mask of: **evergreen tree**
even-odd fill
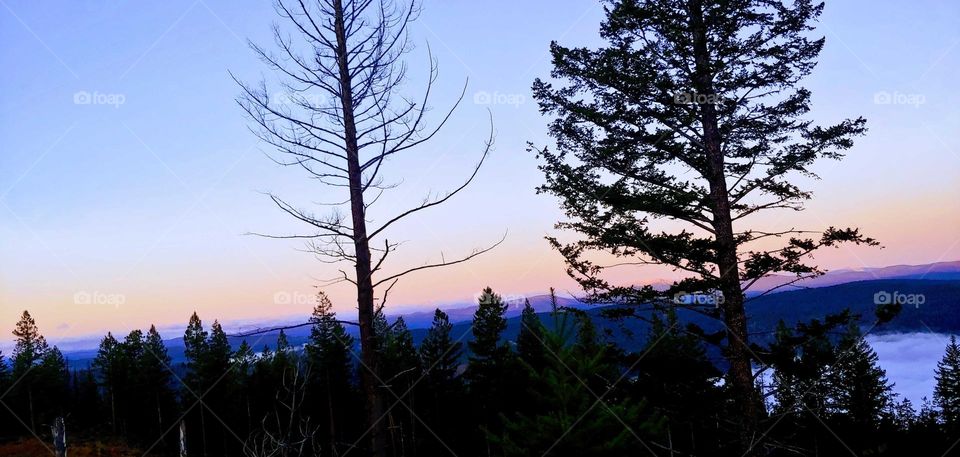
[[[453,326],[450,322],[447,314],[436,308],[431,326],[428,330],[419,348],[419,355],[425,375],[425,381],[432,391],[439,393],[449,392],[456,389],[459,381],[456,376],[460,358],[462,354],[462,343],[454,340],[451,334]]]
[[[137,363],[141,378],[140,385],[145,408],[150,413],[143,416],[143,430],[149,435],[151,440],[160,439],[162,433],[172,426],[175,419],[176,399],[172,384],[173,376],[170,356],[161,336],[154,325],[151,325],[143,340],[140,358]],[[169,447],[175,444],[166,437],[162,438]]]
[[[37,369],[38,375],[36,381],[37,392],[43,393],[36,397],[38,418],[43,424],[52,424],[55,417],[65,417],[68,412],[70,375],[67,366],[67,361],[56,345],[45,351]]]
[[[3,391],[6,391],[5,387],[9,384],[10,380],[10,371],[3,353],[0,349],[0,387],[4,387]]]
[[[127,361],[121,343],[109,332],[100,342],[97,354],[91,365],[96,370],[97,376],[106,401],[110,419],[111,429],[114,434],[123,432],[122,418],[125,417],[124,411],[126,403],[123,397],[128,381]]]
[[[0,402],[5,398],[9,391],[12,380],[8,366],[2,351],[0,351]],[[8,408],[0,408],[0,429],[5,430],[10,430],[14,429],[13,418],[9,413]]]
[[[390,423],[389,434],[393,447],[399,455],[410,454],[418,444],[416,432],[419,425],[414,412],[417,405],[414,384],[420,377],[421,369],[417,352],[410,332],[402,316],[396,319],[386,330],[384,339],[380,360],[382,364],[379,374],[389,393],[384,397],[387,405],[399,404],[388,411],[386,420]]]
[[[473,339],[467,343],[471,353],[468,358],[469,362],[465,374],[473,410],[478,412],[477,419],[481,430],[496,434],[500,431],[498,415],[507,403],[505,396],[508,390],[506,376],[511,365],[509,347],[501,342],[502,333],[506,327],[506,320],[504,316],[507,307],[496,293],[488,286],[483,291],[478,301],[478,307],[474,315],[472,329]],[[489,445],[481,444],[484,440],[484,434],[477,434],[474,446]],[[491,449],[487,448],[486,453],[491,453]]]
[[[6,361],[2,351],[0,351],[0,401],[2,401],[9,392],[10,386],[12,381],[10,372]],[[6,430],[10,430],[14,428],[12,421],[14,420],[9,414],[8,408],[0,408],[0,429]]]
[[[107,422],[104,415],[102,399],[100,395],[100,389],[93,369],[85,369],[73,371],[71,384],[72,394],[70,420],[71,424],[75,424],[80,431],[87,432],[97,435],[106,435],[106,431],[100,428]]]
[[[40,334],[38,326],[28,311],[24,310],[21,317],[16,326],[13,334],[16,339],[12,357],[14,377],[19,379],[23,374],[37,365],[49,349],[45,338]]]
[[[297,368],[297,364],[296,355],[283,329],[281,329],[277,337],[276,349],[273,358],[273,370],[277,378],[278,382],[282,383],[285,376],[287,376],[289,371]]]
[[[184,378],[185,384],[180,394],[181,406],[185,411],[184,418],[187,424],[187,435],[191,437],[188,441],[188,453],[193,454],[208,455],[207,416],[206,406],[199,402],[199,397],[205,393],[207,386],[213,380],[208,380],[209,342],[207,333],[198,315],[195,311],[191,316],[183,337],[184,345],[184,355],[186,359],[186,374]]]
[[[122,398],[123,402],[123,415],[121,421],[123,427],[124,435],[133,443],[143,443],[148,441],[148,431],[144,429],[145,423],[142,419],[143,411],[147,410],[147,404],[148,397],[143,394],[147,381],[142,370],[141,362],[144,358],[144,339],[142,330],[136,329],[130,332],[120,344],[122,355],[125,382],[120,388],[123,392]]]
[[[616,367],[610,364],[605,350],[590,352],[582,350],[587,347],[601,347],[598,341],[588,341],[590,330],[567,325],[565,311],[552,330],[544,331],[544,347],[553,356],[546,359],[542,369],[528,373],[527,396],[535,412],[527,414],[505,414],[503,418],[503,433],[490,433],[490,439],[501,448],[504,456],[554,455],[559,456],[608,456],[639,455],[647,451],[642,440],[648,440],[660,427],[661,421],[649,415],[643,401],[626,401],[618,395],[605,395],[603,405],[597,405],[597,396],[605,394],[606,390],[595,391],[601,376],[617,372]],[[584,336],[575,341],[572,331]]]
[[[305,351],[308,374],[308,387],[307,410],[317,422],[320,435],[319,440],[330,455],[336,455],[345,451],[344,443],[355,428],[355,424],[361,417],[357,414],[362,410],[357,393],[352,381],[354,364],[352,353],[354,341],[334,313],[332,303],[322,291],[317,294],[317,303],[310,318],[312,326]]]
[[[207,356],[208,348],[208,333],[204,330],[202,322],[195,311],[191,316],[183,337],[184,343],[184,354],[188,371],[186,381],[193,388],[200,388],[200,378],[203,370],[202,365]]]
[[[914,407],[912,402],[905,397],[902,401],[893,406],[892,411],[892,418],[898,431],[908,431],[915,425],[918,419],[918,414]]]
[[[386,334],[386,339],[384,347],[382,360],[384,365],[383,378],[398,395],[402,393],[419,377],[420,367],[417,351],[413,343],[413,337],[406,325],[404,318],[400,316],[393,323]]]
[[[943,419],[949,428],[956,428],[960,423],[960,349],[955,336],[951,336],[950,341],[945,350],[944,356],[938,363],[935,376],[936,382],[934,393],[934,403],[940,409]]]
[[[821,416],[828,412],[826,403],[829,393],[829,386],[826,380],[829,370],[836,360],[837,349],[830,336],[836,326],[818,320],[798,324],[796,329],[789,328],[781,319],[775,332],[775,341],[770,347],[770,362],[774,369],[773,379],[774,398],[776,402],[775,414],[791,414],[813,426],[809,412]],[[818,430],[823,427],[815,425]]]
[[[547,182],[538,190],[558,197],[568,219],[557,226],[577,235],[570,244],[551,237],[551,243],[565,257],[569,272],[596,301],[642,305],[663,294],[650,287],[616,284],[605,274],[610,267],[592,261],[599,252],[622,258],[610,263],[663,264],[691,275],[666,293],[667,297],[681,291],[718,290],[725,300],[704,314],[722,321],[728,336],[722,343],[727,369],[725,383],[735,405],[739,431],[734,436],[745,450],[753,445],[764,410],[754,383],[744,290],[769,273],[807,274],[820,271],[805,261],[811,251],[845,242],[874,244],[856,230],[830,228],[814,238],[797,229],[757,231],[748,226],[748,216],[784,208],[801,209],[812,194],[792,182],[794,177],[814,174],[810,166],[822,159],[839,159],[866,130],[862,117],[822,128],[803,118],[810,111],[811,93],[798,84],[811,73],[825,41],[810,35],[824,5],[813,0],[779,1],[755,0],[716,1],[696,0],[610,0],[600,32],[606,43],[598,49],[570,48],[551,42],[553,82],[536,79],[532,90],[542,112],[552,118],[549,128],[557,149],[535,148]],[[676,230],[664,231],[652,224],[665,218],[678,224]]]
[[[207,356],[205,362],[209,382],[214,382],[220,377],[225,375],[231,366],[231,362],[232,350],[226,334],[223,330],[219,322],[215,320],[211,327],[207,348]],[[284,341],[284,351],[291,350],[281,330],[281,335]]]
[[[256,355],[251,368],[251,373],[248,379],[248,387],[251,394],[250,399],[250,408],[251,426],[256,428],[260,423],[274,408],[275,397],[273,393],[277,390],[277,382],[273,368],[273,361],[274,353],[268,346],[264,346],[260,353]]]
[[[236,392],[236,377],[232,370],[233,366],[231,361],[233,353],[226,334],[216,319],[211,326],[207,346],[206,356],[202,363],[203,371],[203,382],[204,390],[196,393],[203,396],[203,404],[211,416],[215,416],[215,420],[206,422],[206,428],[207,450],[214,455],[227,454],[232,454],[240,450],[234,450],[239,444],[232,435],[230,423],[237,419],[239,411],[236,404],[232,401],[232,397]]]
[[[439,309],[435,309],[432,323],[418,349],[421,366],[423,370],[423,380],[418,387],[418,413],[437,435],[443,437],[447,445],[458,449],[458,444],[466,441],[465,431],[469,429],[461,409],[465,403],[462,380],[457,375],[458,369],[463,351],[461,342],[454,339],[452,332],[453,327],[447,314]],[[421,451],[428,455],[441,455],[449,452],[442,443],[429,437],[423,440]]]
[[[15,389],[10,395],[15,417],[26,418],[26,424],[32,433],[36,433],[38,416],[41,412],[36,401],[38,392],[37,385],[41,374],[36,369],[40,364],[49,350],[46,340],[40,333],[38,326],[28,311],[24,310],[13,332],[15,343],[11,359],[12,369],[12,377],[16,380]]]
[[[498,370],[502,370],[505,359],[509,348],[501,342],[502,333],[506,327],[505,311],[507,307],[502,301],[501,297],[493,292],[492,288],[486,287],[478,300],[478,308],[474,315],[472,328],[473,338],[468,344],[471,354],[469,358],[470,363],[467,372],[467,377],[474,386],[474,389],[481,393],[498,378]]]
[[[235,403],[239,412],[235,420],[238,425],[238,430],[246,432],[245,436],[250,435],[254,429],[255,424],[254,413],[254,397],[261,394],[256,391],[252,381],[252,373],[257,357],[249,343],[244,338],[232,356],[231,361],[234,367],[233,372],[237,378],[236,385],[236,396]]]
[[[522,361],[535,368],[543,365],[545,356],[543,345],[543,337],[544,327],[539,317],[536,312],[530,304],[529,300],[525,300],[524,307],[521,313],[520,328],[516,343],[517,354]],[[551,288],[551,298],[553,293]]]
[[[772,421],[782,421],[783,426],[774,429],[770,440],[791,443],[813,455],[829,453],[836,442],[818,418],[829,418],[829,406],[830,386],[827,378],[831,367],[835,364],[838,351],[834,335],[838,327],[847,323],[848,314],[844,313],[836,317],[822,321],[815,319],[809,322],[801,322],[791,329],[781,320],[778,324],[766,358],[773,368],[772,385],[774,402]]]
[[[629,397],[634,401],[646,401],[652,411],[656,412],[666,420],[657,441],[665,443],[679,455],[698,455],[702,453],[725,455],[726,435],[730,432],[723,419],[726,415],[725,398],[717,382],[722,375],[707,356],[701,340],[687,331],[680,322],[675,309],[671,308],[664,312],[655,312],[650,316],[651,325],[643,346],[635,353],[625,354],[623,364],[631,368],[635,377],[623,388],[629,390]]]
[[[836,361],[830,368],[827,377],[830,388],[830,411],[847,416],[852,423],[862,426],[864,430],[875,429],[892,405],[891,394],[893,385],[888,382],[885,371],[879,365],[879,358],[863,337],[857,325],[852,324],[842,338],[839,344],[840,353]]]

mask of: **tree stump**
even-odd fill
[[[65,425],[63,417],[57,417],[51,427],[53,438],[53,444],[55,455],[57,457],[66,457],[67,453],[66,448]]]

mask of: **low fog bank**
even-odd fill
[[[895,384],[894,391],[901,396],[896,400],[907,398],[914,404],[914,408],[919,409],[924,396],[932,401],[935,371],[938,361],[943,357],[946,346],[949,342],[950,335],[935,333],[902,333],[898,334],[868,335],[867,340],[878,355],[881,367],[886,370],[889,380]]]

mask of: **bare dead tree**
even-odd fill
[[[294,365],[284,369],[281,389],[277,392],[274,411],[262,418],[259,429],[252,432],[244,445],[244,455],[248,457],[297,457],[321,454],[321,447],[315,437],[320,426],[309,423],[310,419],[302,414],[304,399],[306,395],[306,382],[310,369]]]
[[[326,285],[344,281],[356,286],[363,370],[361,374],[371,435],[372,456],[386,456],[386,431],[381,420],[383,404],[377,389],[377,357],[373,324],[377,291],[382,308],[390,290],[402,276],[415,272],[464,262],[490,250],[504,240],[449,261],[445,256],[439,261],[387,272],[385,262],[400,244],[387,238],[387,230],[409,217],[446,202],[472,183],[493,145],[493,120],[479,160],[461,185],[444,194],[429,195],[418,204],[375,220],[370,209],[384,192],[395,187],[383,179],[384,166],[392,156],[411,151],[430,140],[444,126],[461,101],[467,87],[434,124],[427,121],[428,106],[438,67],[429,49],[429,77],[420,97],[413,99],[396,95],[408,69],[401,58],[410,50],[408,28],[420,12],[415,0],[276,0],[275,10],[294,31],[290,35],[275,24],[273,28],[274,51],[250,43],[259,58],[278,76],[280,97],[270,93],[266,80],[252,86],[235,79],[243,90],[237,101],[252,121],[252,132],[278,152],[270,157],[281,165],[299,168],[333,193],[342,192],[325,215],[318,215],[271,193],[267,195],[284,212],[311,227],[310,233],[266,237],[305,240],[310,251],[324,263],[353,265],[353,276],[343,268]]]

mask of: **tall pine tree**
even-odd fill
[[[948,427],[955,430],[960,423],[960,349],[955,336],[951,336],[950,341],[945,350],[944,356],[938,363],[935,376],[936,382],[934,394],[934,403],[940,410],[944,421]]]
[[[450,322],[447,314],[440,309],[436,309],[434,315],[431,326],[419,347],[419,355],[424,372],[426,384],[430,386],[431,390],[438,393],[456,390],[458,382],[456,375],[462,353],[462,343],[454,340],[451,333],[453,326]]]
[[[511,366],[509,346],[502,342],[502,334],[506,327],[505,313],[507,306],[491,288],[487,286],[478,298],[478,307],[474,315],[472,327],[473,339],[467,343],[470,350],[469,363],[465,373],[472,404],[471,408],[479,413],[477,418],[481,429],[493,433],[499,433],[499,415],[506,403],[505,395],[507,388],[506,374]],[[477,434],[477,447],[485,438],[484,434]],[[488,447],[487,454],[491,451]]]
[[[140,359],[137,363],[141,378],[140,384],[142,396],[147,414],[142,417],[143,424],[142,429],[152,440],[160,439],[163,432],[174,425],[176,406],[176,397],[174,391],[171,358],[161,336],[154,325],[152,324],[143,340]],[[174,443],[164,435],[163,440],[168,447]]]
[[[552,237],[551,242],[565,258],[569,272],[596,301],[642,304],[665,294],[652,288],[617,284],[604,274],[609,267],[594,261],[600,253],[623,258],[609,264],[663,264],[690,275],[666,292],[667,297],[683,291],[720,290],[724,301],[701,312],[722,322],[725,329],[726,384],[734,403],[739,431],[735,436],[744,451],[752,447],[764,410],[755,386],[744,292],[764,276],[778,272],[800,276],[821,271],[808,263],[811,251],[845,242],[874,243],[854,229],[829,228],[817,237],[795,228],[752,230],[748,221],[754,215],[785,208],[801,210],[812,194],[798,186],[794,178],[813,175],[812,165],[822,159],[838,159],[866,129],[862,117],[822,128],[803,118],[811,109],[811,92],[799,85],[812,71],[825,40],[810,36],[824,6],[814,0],[779,1],[759,0],[610,0],[600,32],[606,44],[598,49],[570,48],[551,42],[554,83],[536,79],[532,92],[543,113],[551,116],[550,131],[557,149],[536,148],[547,182],[538,190],[558,196],[568,219],[557,226],[579,235],[571,244]],[[667,231],[657,221],[672,220]]]
[[[875,428],[892,406],[892,384],[887,380],[885,371],[879,365],[879,358],[862,335],[857,324],[851,324],[838,345],[839,353],[836,361],[830,368],[827,375],[830,392],[830,410],[835,414],[843,414],[853,423],[867,429]]]
[[[525,300],[524,307],[521,313],[520,328],[516,342],[516,348],[518,355],[521,360],[535,369],[543,365],[545,357],[545,353],[543,345],[543,339],[544,327],[538,315],[528,300]],[[551,297],[553,297],[553,291],[551,288]]]
[[[355,341],[348,333],[333,311],[333,304],[322,290],[317,296],[317,303],[310,318],[311,330],[305,351],[308,374],[308,387],[307,408],[318,425],[319,441],[330,455],[337,455],[346,451],[347,437],[352,435],[361,417],[359,413],[363,410],[358,393],[354,385],[354,364],[353,349]]]
[[[36,387],[41,374],[36,368],[40,365],[49,348],[36,323],[28,311],[24,310],[13,332],[15,339],[15,344],[12,355],[12,377],[16,380],[15,391],[10,393],[11,399],[14,404],[14,414],[21,418],[26,418],[26,424],[34,434],[37,426],[37,416],[40,412],[36,400],[39,393]]]
[[[92,367],[95,371],[105,399],[112,432],[116,434],[124,432],[123,419],[125,415],[126,400],[124,396],[127,390],[129,371],[127,367],[128,362],[121,344],[109,331],[106,336],[100,342],[97,354],[92,363]]]

